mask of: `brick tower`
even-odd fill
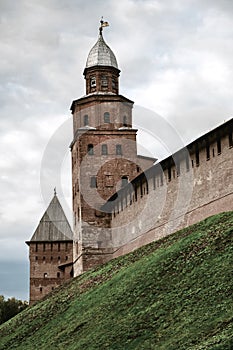
[[[42,298],[50,292],[56,287],[73,277],[73,233],[55,192],[53,198],[43,216],[30,241],[25,242],[29,245],[30,271],[30,304]]]
[[[119,77],[120,73],[115,55],[104,40],[102,30],[109,23],[101,21],[98,40],[89,53],[83,75],[86,81],[86,95],[72,102],[71,109],[73,116],[73,140],[71,145],[72,161],[73,208],[74,216],[74,274],[77,275],[90,268],[111,259],[112,250],[111,239],[108,228],[109,224],[108,214],[101,212],[101,207],[110,196],[140,173],[145,164],[149,167],[153,164],[154,159],[144,159],[137,156],[136,134],[137,130],[132,128],[132,115],[133,101],[119,94]]]

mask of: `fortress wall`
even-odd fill
[[[220,127],[196,140],[184,149],[151,168],[142,175],[138,176],[133,182],[119,192],[111,202],[112,218],[111,224],[112,230],[112,244],[115,249],[114,257],[125,254],[143,245],[159,239],[176,231],[199,221],[209,216],[225,211],[233,210],[233,158],[232,135],[232,120]]]

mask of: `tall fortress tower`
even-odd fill
[[[71,109],[73,116],[73,140],[71,145],[72,159],[72,172],[74,227],[74,275],[77,275],[96,265],[107,261],[110,257],[111,251],[109,243],[108,230],[103,229],[109,227],[109,219],[101,210],[101,206],[119,189],[124,186],[146,168],[152,165],[155,160],[147,157],[137,156],[136,134],[137,130],[132,128],[132,115],[133,101],[119,94],[119,78],[120,72],[115,55],[103,38],[103,27],[109,26],[107,22],[101,21],[98,40],[89,52],[83,74],[86,81],[86,95],[72,102]]]

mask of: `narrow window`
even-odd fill
[[[110,116],[109,112],[105,112],[104,115],[104,123],[110,123]]]
[[[233,147],[233,143],[232,130],[230,130],[229,137],[229,148],[232,148]]]
[[[123,119],[123,126],[126,127],[127,127],[127,116],[124,116]]]
[[[96,176],[92,176],[90,180],[90,187],[92,188],[96,188],[97,186],[97,181]]]
[[[94,155],[94,149],[93,144],[89,144],[87,148],[88,154],[89,155]]]
[[[206,156],[207,162],[210,158],[210,149],[209,142],[210,141],[206,140]]]
[[[96,87],[96,77],[91,77],[90,79],[90,83],[91,87]]]
[[[36,242],[35,251],[38,252],[38,244]]]
[[[53,256],[51,256],[51,261],[53,261]]]
[[[65,251],[68,251],[68,243],[66,241],[65,246]]]
[[[89,122],[88,118],[89,120],[88,115],[84,115],[83,119],[84,117],[84,126],[88,126]]]
[[[60,272],[57,272],[57,278],[60,278]]]
[[[43,262],[47,261],[46,260],[45,255],[43,258]]]
[[[46,246],[44,242],[43,244],[43,251],[47,250],[46,249]]]
[[[186,163],[186,171],[188,172],[190,169],[189,154],[187,151],[185,159]]]
[[[58,252],[60,252],[60,243],[58,243]]]
[[[221,154],[221,139],[222,138],[218,137],[217,142],[217,151],[218,155]]]
[[[178,176],[180,176],[180,161],[178,160],[176,165],[177,175]]]
[[[66,256],[66,262],[68,260],[68,256]]]
[[[171,179],[171,166],[169,166],[168,169],[168,180],[170,183]]]
[[[191,160],[192,168],[194,167],[194,162],[195,161]]]
[[[61,259],[59,255],[58,257],[58,263],[59,261],[59,264]]]
[[[163,171],[161,170],[160,174],[160,178],[161,186],[163,186]]]
[[[53,251],[53,243],[51,243],[50,248],[51,251]]]
[[[108,153],[107,145],[105,144],[103,144],[102,147],[102,155],[107,155]]]
[[[114,88],[115,89],[117,85],[116,81],[113,77],[112,82],[112,88]]]
[[[122,176],[121,181],[121,186],[122,188],[126,186],[128,183],[128,177],[126,176]]]
[[[200,163],[199,162],[199,150],[197,145],[195,153],[196,162],[196,166],[198,167]]]
[[[122,149],[121,145],[117,144],[119,145],[116,145],[116,155],[122,155]]]
[[[213,147],[212,152],[214,158],[215,156],[215,149]]]
[[[44,273],[44,278],[47,278],[48,276],[48,274],[46,273]]]
[[[35,260],[37,261],[38,260],[38,256],[35,256]]]
[[[140,170],[140,167],[138,165],[137,167],[137,171],[139,174]]]
[[[108,87],[108,81],[107,76],[102,75],[101,78],[101,86],[104,87]]]
[[[42,294],[42,287],[40,287],[40,291]]]

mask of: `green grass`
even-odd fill
[[[55,291],[49,297],[24,311],[0,327],[0,349],[42,350],[65,349],[72,350],[117,349],[147,350],[151,349],[162,350],[233,350],[233,281],[232,277],[233,255],[233,211],[212,217],[159,241],[143,247],[132,253],[114,260],[73,280]]]

